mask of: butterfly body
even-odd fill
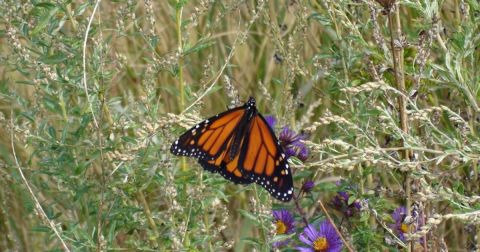
[[[251,98],[242,106],[225,111],[196,125],[184,133],[171,145],[171,151],[174,155],[195,157],[203,168],[211,172],[218,173],[227,179],[238,184],[245,184],[256,183],[264,187],[275,198],[282,201],[289,201],[293,195],[293,182],[287,158],[274,133],[261,114],[257,111],[254,98]]]

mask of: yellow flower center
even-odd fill
[[[409,226],[406,224],[402,223],[400,227],[400,229],[403,233],[407,233],[409,230]]]
[[[287,230],[287,225],[286,227],[285,223],[280,220],[279,219],[276,223],[276,233],[279,234],[285,234]]]
[[[318,237],[313,243],[314,250],[317,252],[323,252],[327,250],[329,246],[327,239],[324,237]]]

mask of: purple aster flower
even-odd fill
[[[298,134],[294,131],[289,128],[290,127],[284,126],[281,132],[280,131],[279,139],[285,143],[285,145],[297,145],[302,142],[299,142],[305,139],[305,136],[302,134]]]
[[[304,182],[301,189],[302,189],[303,192],[307,193],[311,191],[315,185],[313,181],[309,180],[308,180]]]
[[[342,208],[345,202],[348,202],[349,197],[348,193],[344,192],[337,192],[337,194],[332,201],[333,205],[337,208]]]
[[[405,207],[403,206],[402,206],[395,209],[391,216],[395,222],[396,223],[390,226],[402,241],[406,241],[404,234],[408,232],[409,230],[409,225],[405,223],[404,222],[406,215],[407,217],[407,212]]]
[[[292,215],[289,211],[288,211],[284,209],[280,210],[274,210],[273,213],[274,219],[274,223],[276,226],[276,234],[289,234],[294,232],[295,227],[295,223],[294,219]],[[290,238],[282,241],[274,242],[273,246],[278,247],[286,245],[290,242]]]
[[[280,141],[282,146],[285,150],[285,155],[286,153],[287,157],[294,156],[298,157],[300,160],[305,161],[308,157],[309,152],[307,147],[306,146],[303,142],[306,138],[307,137],[303,134],[298,134],[294,131],[289,128],[290,127],[285,126],[280,133],[279,138]]]
[[[308,159],[309,155],[309,151],[307,147],[304,144],[300,149],[297,154],[297,156],[300,160],[304,162]]]
[[[406,240],[405,234],[411,232],[417,232],[424,225],[423,214],[421,211],[415,210],[415,204],[412,209],[412,213],[409,217],[406,207],[402,206],[395,209],[391,216],[395,223],[390,226],[399,239],[405,242]],[[422,238],[416,241],[422,244],[426,241]]]
[[[298,238],[303,242],[310,247],[297,247],[296,250],[303,252],[339,252],[343,249],[343,244],[340,238],[336,232],[332,224],[327,220],[320,223],[319,230],[316,230],[313,225],[309,225],[305,228],[303,233]]]
[[[359,200],[355,200],[351,205],[353,205],[354,208],[358,210],[361,210],[362,208],[361,204]]]
[[[303,161],[307,160],[309,155],[309,151],[307,147],[302,141],[306,139],[306,135],[302,134],[298,134],[285,125],[279,135],[279,139],[281,145],[285,151],[285,155],[288,157],[295,156]],[[267,114],[264,118],[269,126],[274,129],[277,121],[275,117]]]
[[[350,196],[347,192],[341,191],[337,193],[337,194],[332,201],[333,206],[338,210],[342,212],[346,217],[350,217],[354,215],[357,210],[358,212],[361,208],[361,204],[358,200],[356,200],[350,204],[348,203],[349,201]]]

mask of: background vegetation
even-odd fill
[[[480,249],[479,101],[480,73],[480,3],[475,0],[400,1],[393,5],[390,0],[254,1],[181,0],[177,1],[128,0],[105,1],[22,1],[0,0],[0,251],[107,251],[171,251],[270,250],[272,243],[286,237],[276,236],[271,210],[283,208],[293,212],[297,223],[289,245],[277,249],[289,250],[302,244],[297,238],[304,226],[299,208],[311,224],[324,219],[321,202],[352,248],[361,251],[430,250],[472,251]],[[278,130],[284,125],[308,135],[309,158],[304,162],[294,158],[294,179],[297,192],[307,179],[313,179],[315,187],[296,201],[282,203],[275,201],[260,187],[234,185],[219,176],[204,172],[195,160],[178,158],[169,153],[170,144],[188,127],[205,118],[247,100],[249,96],[255,96],[261,113],[276,115]],[[404,205],[409,213],[401,222],[413,226],[402,242],[392,228],[392,211]],[[348,203],[362,203],[352,216],[331,202],[338,191],[349,192]]]

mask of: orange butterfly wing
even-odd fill
[[[282,201],[289,201],[293,195],[293,181],[291,171],[286,157],[280,144],[273,131],[262,116],[258,113],[251,122],[245,144],[241,153],[239,162],[241,165],[239,170],[252,181],[262,186],[274,197]]]
[[[198,158],[202,160],[212,160],[216,159],[225,152],[228,142],[235,132],[234,131],[241,121],[245,113],[245,109],[238,107],[219,114],[196,125],[180,136],[178,140],[173,143],[170,150],[173,154],[181,156],[188,156]]]
[[[252,183],[250,179],[245,178],[244,174],[239,170],[238,164],[240,153],[238,147],[234,145],[240,145],[241,146],[244,140],[244,136],[240,135],[241,131],[240,132],[236,129],[233,135],[229,139],[224,149],[216,159],[210,160],[205,160],[199,159],[198,161],[202,166],[205,169],[212,172],[220,174],[227,179],[237,184],[247,184]],[[236,139],[240,139],[240,144],[235,144]],[[235,147],[238,150],[234,150]]]
[[[216,160],[207,161],[205,160],[198,160],[202,167],[207,170],[214,173],[218,173],[227,179],[237,184],[249,184],[253,182],[244,176],[238,167],[238,161],[240,153],[239,153],[233,158],[229,158],[227,155],[219,157],[218,159],[218,164]]]
[[[226,111],[202,122],[187,131],[173,143],[170,150],[175,155],[195,157],[204,169],[221,175],[234,183],[247,184],[254,182],[264,187],[275,198],[282,201],[289,201],[293,195],[293,181],[287,159],[273,131],[256,109],[254,99],[250,98],[248,102],[243,106]]]
[[[197,158],[201,166],[208,171],[220,174],[227,179],[235,183],[244,184],[248,184],[252,182],[244,178],[237,166],[239,154],[239,149],[234,142],[244,137],[239,134],[238,128],[243,128],[240,126],[245,120],[245,106],[241,106],[227,111],[210,118],[196,125],[180,136],[178,140],[173,143],[170,150],[173,154],[181,156],[188,156]],[[231,157],[232,154],[236,154],[235,157]]]

